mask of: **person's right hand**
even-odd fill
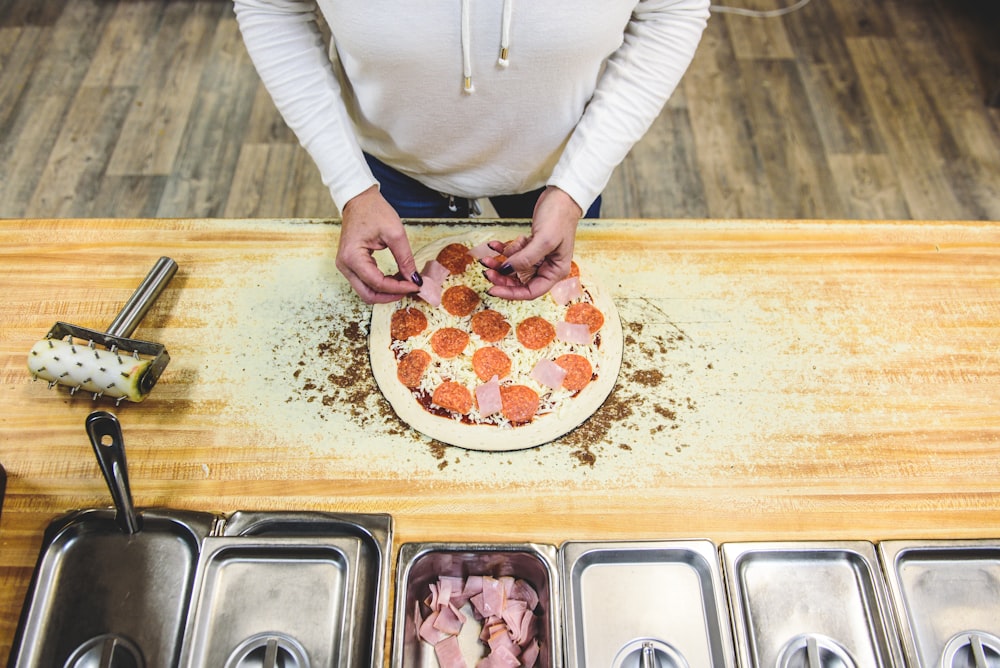
[[[422,282],[401,220],[396,212],[380,193],[377,186],[373,186],[345,203],[342,213],[342,225],[336,261],[336,265],[360,297],[369,304],[394,302],[405,295],[417,292]],[[384,275],[378,267],[372,254],[387,247],[397,263],[399,274],[391,277]]]

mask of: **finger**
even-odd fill
[[[494,297],[510,300],[533,300],[547,293],[555,282],[554,280],[540,276],[536,276],[526,283],[516,282],[512,284],[496,284],[487,291],[488,294]]]
[[[350,276],[348,279],[355,291],[364,302],[369,304],[388,303],[394,302],[399,300],[405,295],[392,292],[385,292],[374,290],[359,280],[357,280],[355,276],[353,281]]]
[[[479,259],[480,264],[488,269],[494,270],[498,270],[501,265],[508,259],[504,256],[500,255],[501,256],[489,257],[484,257]]]
[[[340,270],[357,295],[367,304],[372,304],[377,303],[377,294],[362,281],[358,277],[353,271],[342,269]]]
[[[523,284],[516,275],[507,275],[503,274],[495,268],[484,270],[483,274],[485,278],[495,285],[507,287],[518,286]]]
[[[523,282],[527,282],[536,272],[553,249],[548,249],[540,242],[533,242],[529,241],[525,246],[507,257],[506,261],[496,268],[498,272],[506,276],[516,275]]]
[[[491,267],[482,273],[488,280],[497,285],[507,285],[511,286],[525,284],[535,276],[539,268],[534,267],[521,271],[514,271],[514,269],[505,263],[498,267]]]
[[[504,244],[503,248],[501,252],[504,255],[508,257],[518,252],[526,246],[532,239],[523,235],[519,235],[514,239]]]
[[[396,299],[404,295],[416,292],[420,289],[415,283],[401,278],[384,276],[370,254],[362,252],[352,257],[338,262],[338,267],[362,298],[373,304],[372,299],[384,299],[384,296],[390,296]]]
[[[495,270],[485,270],[482,275],[494,285],[487,292],[492,296],[507,299],[521,300],[526,299],[534,299],[547,293],[559,279],[551,275],[535,274],[528,280],[522,280],[516,275],[506,276]]]
[[[368,304],[387,303],[398,301],[404,295],[393,292],[386,292],[374,289],[366,283],[354,272],[350,270],[343,270],[343,274],[351,286],[361,299]],[[398,284],[406,284],[404,281],[388,279],[391,283]]]
[[[385,276],[373,265],[366,265],[362,271],[357,272],[358,279],[374,292],[394,295],[398,298],[419,291],[419,286],[412,281],[401,278]]]
[[[391,236],[385,240],[386,245],[396,262],[400,275],[407,278],[418,287],[423,284],[420,276],[412,250],[405,232],[400,227],[400,232]]]

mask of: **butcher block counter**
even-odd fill
[[[1000,224],[972,222],[900,222],[633,220],[584,222],[578,233],[577,256],[615,298],[626,343],[618,382],[606,403],[589,421],[553,443],[516,452],[476,452],[431,441],[403,425],[376,388],[368,362],[366,332],[371,310],[354,295],[333,265],[339,230],[337,221],[151,220],[0,220],[0,461],[9,476],[0,519],[0,654],[8,654],[46,525],[67,511],[112,503],[83,426],[88,413],[101,407],[122,421],[135,505],[231,513],[238,510],[308,510],[391,514],[395,547],[410,541],[530,541],[558,545],[569,539],[807,540],[1000,537]],[[25,366],[27,352],[57,320],[104,330],[160,255],[176,259],[179,271],[132,336],[166,345],[172,361],[146,401],[119,405],[32,381]],[[414,248],[469,226],[428,222],[408,225]],[[525,231],[509,223],[495,224],[497,239]]]

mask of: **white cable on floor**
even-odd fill
[[[722,5],[710,5],[710,11],[718,13],[727,13],[756,18],[771,18],[783,16],[798,10],[808,4],[812,0],[799,0],[793,5],[781,9],[760,11],[737,7],[733,7]]]

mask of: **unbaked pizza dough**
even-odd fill
[[[552,360],[564,351],[584,352],[593,365],[594,378],[575,395],[564,390],[550,391],[543,387],[538,391],[547,395],[539,412],[531,422],[516,425],[494,417],[491,423],[475,423],[479,416],[441,415],[429,411],[416,393],[397,378],[399,349],[395,351],[390,329],[393,312],[408,306],[417,307],[428,316],[428,326],[421,339],[394,343],[397,348],[404,345],[431,351],[427,341],[437,327],[455,327],[469,331],[470,316],[459,318],[448,313],[443,306],[434,307],[415,297],[407,297],[400,302],[374,305],[369,336],[369,347],[371,367],[378,386],[399,417],[412,428],[438,441],[472,450],[503,451],[527,449],[555,440],[584,422],[602,405],[615,385],[621,364],[623,345],[621,324],[615,304],[584,266],[577,264],[585,293],[582,300],[592,302],[604,315],[604,324],[598,332],[595,345],[585,346],[557,341],[538,351],[530,351],[518,343],[515,332],[518,322],[529,316],[543,314],[550,318],[566,309],[557,305],[549,294],[530,301],[506,301],[485,294],[490,285],[481,275],[482,266],[476,261],[464,275],[447,277],[445,287],[460,283],[475,287],[482,301],[479,308],[487,305],[506,314],[512,329],[501,343],[513,359],[511,376],[501,380],[501,384],[533,384],[523,379],[541,356]],[[463,383],[475,397],[475,373],[453,372],[457,365],[470,365],[473,352],[484,344],[474,333],[464,352],[453,361],[440,360],[433,354],[427,382],[431,384],[450,380]],[[421,269],[449,244],[460,243],[471,248],[494,238],[488,229],[440,239],[415,252],[416,265]],[[424,402],[429,402],[429,392],[424,389]]]

